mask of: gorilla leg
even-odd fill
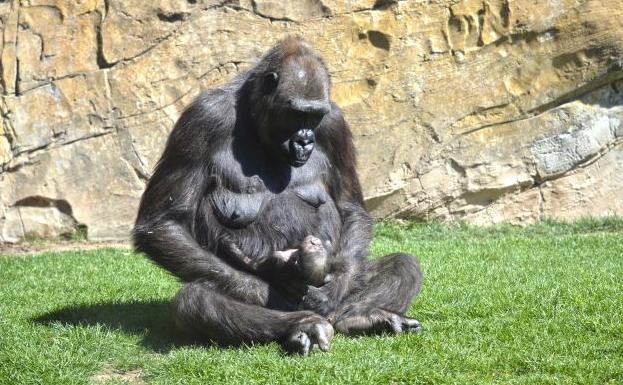
[[[185,285],[178,293],[173,301],[177,327],[182,331],[193,336],[197,336],[220,344],[235,345],[245,342],[266,342],[277,341],[289,352],[307,355],[312,348],[316,345],[325,352],[330,348],[330,341],[333,336],[333,328],[325,319],[309,311],[285,312],[245,303],[233,299],[215,289],[209,282],[201,281],[195,281]]]
[[[419,321],[404,316],[413,298],[417,295],[421,287],[422,275],[417,259],[411,255],[397,253],[388,255],[366,266],[357,288],[350,294],[332,317],[335,329],[343,334],[360,334],[390,332],[397,333],[416,331],[420,328]]]

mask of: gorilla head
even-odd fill
[[[329,76],[325,65],[320,56],[298,38],[291,38],[283,41],[269,52],[257,66],[257,70],[252,79],[251,112],[260,140],[267,151],[295,167],[303,166],[311,155],[315,144],[315,129],[329,112],[331,108],[329,97]]]

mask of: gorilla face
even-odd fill
[[[278,150],[280,157],[294,167],[299,167],[305,164],[311,155],[315,146],[316,139],[314,130],[320,123],[326,112],[308,113],[301,113],[299,109],[284,112],[282,124],[276,125],[277,131],[275,138],[279,138],[274,142],[279,146]]]
[[[294,133],[289,139],[282,143],[281,147],[282,147],[281,151],[290,164],[296,167],[303,165],[310,157],[315,145],[315,135],[313,129],[301,128]]]
[[[262,104],[263,110],[259,112],[263,117],[258,123],[259,136],[265,148],[282,160],[294,167],[299,167],[305,164],[310,157],[315,147],[315,130],[330,111],[329,90],[329,77],[323,64],[316,58],[312,56],[292,56],[287,59],[280,68],[265,74],[262,86],[264,95]]]

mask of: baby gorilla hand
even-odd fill
[[[288,250],[276,251],[274,252],[272,256],[277,263],[283,265],[293,262],[295,258],[293,258],[298,252],[300,250],[296,249],[286,249]]]

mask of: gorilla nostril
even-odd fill
[[[300,138],[296,140],[296,143],[303,147],[307,146],[308,144],[313,143],[313,140],[306,138]]]

